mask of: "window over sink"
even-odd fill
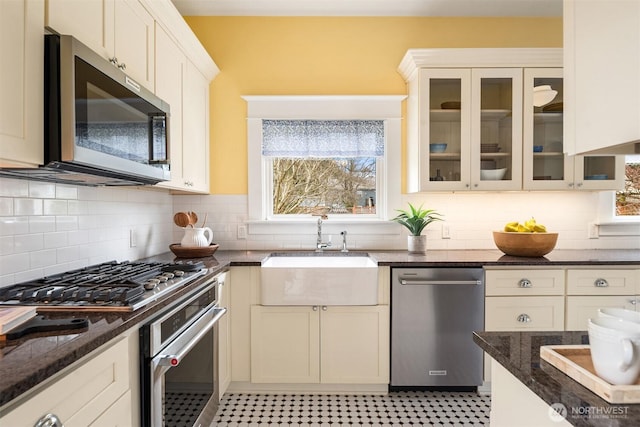
[[[400,184],[401,102],[405,96],[244,96],[248,104],[249,220],[255,222],[305,221],[316,215],[328,215],[330,219],[348,222],[387,220],[393,216],[394,210],[400,203]]]

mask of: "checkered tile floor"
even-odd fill
[[[314,395],[292,394],[227,394],[223,399],[212,426],[249,426],[272,425],[299,426],[342,426],[346,425],[383,426],[433,426],[476,426],[489,424],[490,397],[468,392],[403,392],[391,392],[387,395]]]

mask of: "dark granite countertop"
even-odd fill
[[[570,331],[568,332],[475,332],[473,338],[478,345],[532,391],[548,404],[562,403],[567,409],[567,421],[576,426],[640,426],[640,404],[613,404],[609,403],[550,364],[540,358],[540,347],[544,345],[581,345],[588,344],[588,335],[586,331]]]
[[[52,335],[32,334],[15,341],[0,342],[0,406],[4,405],[130,328],[136,327],[175,300],[199,285],[207,277],[203,277],[170,295],[132,313],[92,313],[68,312],[46,315],[52,317],[88,317],[89,325],[86,329],[68,334]],[[425,255],[409,254],[405,251],[367,251],[381,266],[402,267],[424,267],[437,266],[460,267],[501,266],[606,265],[640,265],[640,250],[557,250],[543,258],[529,258],[507,257],[497,250],[431,250]],[[219,250],[211,257],[197,259],[204,261],[211,275],[216,274],[231,266],[259,266],[262,260],[275,251],[227,251]],[[152,261],[172,262],[176,257],[170,252],[147,258]],[[327,251],[327,256],[338,255],[337,251]],[[310,254],[315,253],[310,251],[290,251]]]

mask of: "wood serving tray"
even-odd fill
[[[212,244],[206,247],[182,247],[181,244],[171,244],[169,248],[177,257],[184,258],[199,258],[203,257],[212,256],[214,252],[218,249],[219,245],[217,244]]]
[[[564,373],[608,402],[629,404],[634,403],[640,403],[640,380],[631,385],[612,385],[598,376],[595,372],[591,357],[589,345],[559,345],[555,346],[540,346],[540,357]]]

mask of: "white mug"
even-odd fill
[[[602,308],[598,309],[598,317],[606,317],[619,318],[631,322],[640,323],[640,312],[635,311],[621,308],[611,307],[606,308]]]
[[[205,247],[210,245],[212,241],[213,237],[212,231],[209,227],[199,228],[184,227],[185,233],[183,238],[181,241],[181,247]]]
[[[605,317],[589,319],[588,328],[589,340],[592,360],[596,373],[604,380],[614,385],[628,385],[636,382],[640,374],[640,324],[627,321],[619,318]]]

